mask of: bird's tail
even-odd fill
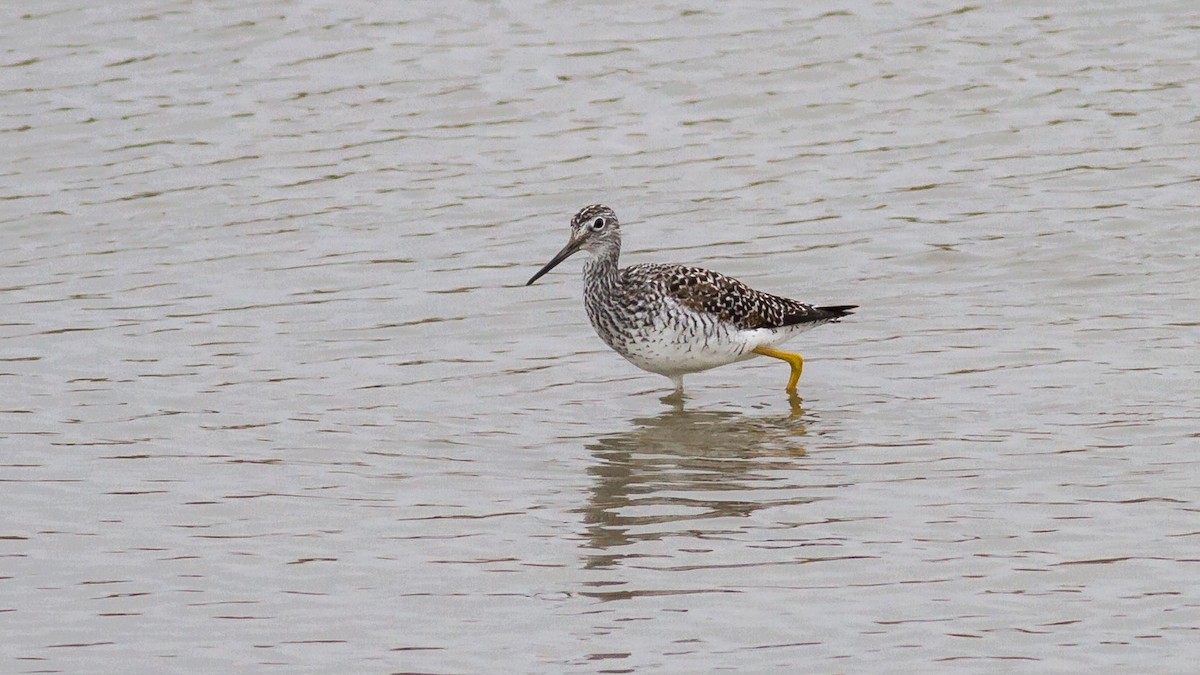
[[[857,305],[843,305],[839,306],[826,306],[816,307],[815,309],[819,311],[824,312],[829,315],[831,320],[835,320],[848,315],[852,314],[854,309],[858,307]]]

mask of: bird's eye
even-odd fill
[[[597,218],[591,223],[590,229],[594,231],[599,231],[603,229],[605,222],[603,218]]]

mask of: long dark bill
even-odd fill
[[[550,271],[569,257],[580,250],[579,242],[573,239],[542,268],[530,278],[526,285],[531,285],[538,279]]]

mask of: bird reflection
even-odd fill
[[[779,417],[756,417],[729,411],[690,411],[678,406],[656,417],[637,419],[633,430],[600,438],[588,446],[597,461],[588,471],[595,479],[588,505],[583,509],[587,528],[587,568],[609,568],[635,553],[615,550],[630,544],[681,535],[702,538],[732,533],[728,530],[700,527],[698,520],[744,516],[767,507],[811,502],[814,498],[799,495],[801,488],[788,479],[806,453],[801,441],[805,433],[802,411],[794,408],[791,415]]]

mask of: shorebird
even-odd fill
[[[804,362],[800,354],[780,350],[776,347],[799,333],[851,314],[857,305],[815,306],[755,290],[738,280],[706,269],[675,264],[641,264],[618,268],[621,240],[618,218],[611,208],[598,204],[585,206],[571,219],[569,243],[527,281],[528,286],[580,250],[591,254],[584,266],[584,304],[592,326],[603,341],[637,367],[672,379],[677,396],[683,393],[683,376],[762,355],[782,360],[792,367],[786,391],[794,395]]]

